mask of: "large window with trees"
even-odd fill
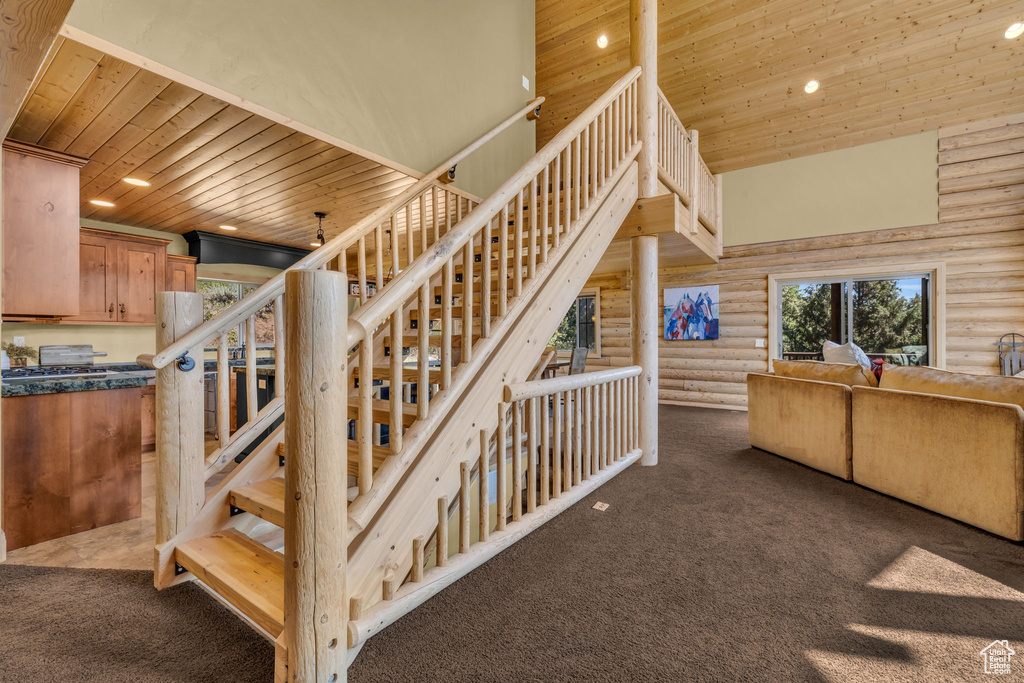
[[[933,276],[931,272],[911,272],[886,275],[776,281],[776,300],[779,308],[777,322],[777,357],[787,359],[822,360],[822,345],[827,341],[843,344],[851,340],[871,358],[899,365],[930,365],[934,354],[931,329],[933,292]]]

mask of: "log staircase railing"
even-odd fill
[[[139,364],[158,369],[158,384],[171,387],[184,379],[175,373],[204,361],[204,347],[216,347],[217,395],[216,449],[204,456],[202,464],[190,462],[188,469],[202,468],[204,481],[220,471],[283,415],[287,352],[284,336],[284,308],[285,270],[241,300],[204,324],[178,324],[178,335],[168,334],[164,324],[158,354],[138,356]],[[293,265],[288,270],[335,269],[359,284],[360,306],[368,302],[368,282],[376,285],[378,293],[403,269],[407,267],[474,208],[479,200],[447,184],[454,176],[455,166],[523,117],[535,115],[545,98],[537,98],[360,221]],[[239,329],[248,352],[245,358],[247,421],[231,430],[229,336]],[[276,396],[257,412],[257,319],[273,313],[274,331],[272,347],[261,351],[274,359]],[[163,433],[164,443],[180,446],[182,438],[191,441],[189,449],[193,454],[203,446],[202,408],[192,408],[182,419],[194,423],[168,425],[176,434]],[[158,399],[169,413],[185,400],[179,391],[160,400],[158,388]]]
[[[638,459],[637,379],[641,372],[639,365],[504,386],[504,401],[497,406],[498,429],[480,431],[480,456],[475,460],[458,463],[460,487],[453,507],[445,496],[438,500],[433,558],[425,555],[429,538],[418,537],[411,542],[412,568],[403,581],[390,576],[382,587],[383,600],[350,619],[347,635],[349,648],[359,648],[367,639],[595,490]],[[457,554],[451,554],[448,538],[452,512],[457,520]],[[490,503],[492,479],[495,487],[494,503]]]
[[[658,130],[658,177],[663,184],[680,197],[691,213],[691,232],[696,233],[702,226],[718,239],[720,246],[722,233],[722,216],[721,207],[722,197],[721,176],[712,174],[699,153],[699,133],[695,130],[686,130],[663,92],[659,89],[657,118]]]
[[[635,67],[550,141],[513,176],[367,304],[350,317],[347,347],[355,350],[360,378],[372,375],[376,363],[373,331],[386,329],[389,364],[382,377],[391,386],[400,386],[404,370],[401,349],[416,348],[419,395],[411,415],[400,392],[391,390],[385,416],[377,417],[385,408],[374,402],[371,384],[362,380],[348,415],[356,417],[359,494],[349,507],[350,532],[359,532],[386,501],[426,441],[435,400],[446,409],[470,378],[467,374],[477,344],[490,338],[493,326],[507,314],[510,303],[547,262],[558,254],[560,244],[574,231],[590,204],[637,151],[636,82],[641,69]],[[385,419],[389,425],[390,457],[374,472],[372,425]],[[432,384],[427,360],[431,348],[438,349],[437,394],[425,389]],[[415,325],[415,335],[403,336],[408,322]],[[456,293],[462,298],[458,311],[453,301]],[[402,423],[407,423],[409,435],[403,435]]]
[[[613,239],[638,195],[638,67],[631,70],[539,151],[496,191],[481,201],[458,194],[429,176],[210,322],[202,324],[196,294],[161,293],[158,354],[142,360],[158,368],[158,522],[155,584],[165,588],[187,571],[204,581],[277,642],[277,678],[283,680],[345,680],[345,670],[366,639],[596,488],[639,458],[639,366],[503,386],[503,382],[529,377],[570,296],[574,296]],[[246,340],[255,340],[256,315],[268,304],[274,304],[276,397],[233,434],[219,422],[220,448],[203,457],[200,373],[184,371],[211,338],[216,340],[218,372],[228,373],[227,334],[242,323]],[[695,207],[721,191],[696,153],[696,140],[678,124],[679,144],[658,159],[680,179],[672,186],[705,230],[721,216]],[[205,495],[203,483],[283,415],[286,422]],[[435,177],[539,104],[537,100],[437,169]],[[257,358],[246,357],[248,406],[256,406]],[[352,278],[360,283],[361,306],[349,316],[345,289]],[[449,521],[457,519],[458,553],[448,552]],[[464,432],[480,436],[478,458]],[[375,279],[380,288],[369,298],[366,285]]]

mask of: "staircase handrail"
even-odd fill
[[[450,256],[466,245],[486,225],[548,164],[606,108],[619,95],[640,76],[641,69],[638,65],[630,70],[532,157],[513,175],[440,240],[433,245],[391,282],[389,288],[380,293],[369,303],[358,310],[350,317],[347,344],[351,348],[366,338],[367,332],[375,329],[390,317],[393,312],[440,271]]]
[[[508,310],[508,284],[505,265],[510,257],[506,220],[525,203],[531,204],[530,215],[536,217],[538,204],[544,211],[540,222],[531,221],[528,252],[537,258],[537,268],[548,261],[548,236],[552,238],[552,259],[559,251],[561,234],[570,239],[572,226],[581,214],[571,214],[573,207],[578,211],[622,173],[623,162],[637,155],[635,91],[640,67],[631,69],[530,159],[500,187],[426,250],[383,290],[348,318],[346,349],[356,349],[361,375],[367,375],[373,367],[373,334],[389,321],[391,345],[397,350],[390,353],[391,377],[397,376],[403,364],[398,349],[403,332],[406,308],[418,301],[421,312],[429,308],[431,282],[444,274],[450,283],[455,261],[461,258],[470,278],[463,281],[463,324],[461,334],[462,364],[474,363],[472,311],[479,308],[480,344],[491,344],[491,319],[500,320]],[[399,428],[389,432],[390,456],[377,472],[372,472],[371,434],[358,432],[359,493],[349,506],[349,523],[355,533],[364,528],[397,485],[425,442],[419,425],[436,424],[436,410],[445,411],[472,377],[461,373],[461,377],[451,377],[452,330],[442,310],[440,347],[442,378],[437,396],[438,408],[430,408],[435,399],[424,394],[417,402],[416,422],[407,436]],[[549,178],[548,169],[559,162],[594,127],[589,144],[602,146],[589,157],[589,166],[580,166],[578,151],[572,158],[578,162],[574,176],[567,162]],[[361,384],[357,415],[372,415],[371,385]],[[390,392],[390,424],[399,424],[403,413],[400,392]],[[496,293],[491,293],[490,258],[495,247],[499,252]],[[419,324],[417,345],[421,359],[429,346],[427,324]],[[473,263],[480,263],[481,286],[479,301],[473,294]],[[537,245],[534,226],[540,229],[540,255],[532,250]],[[510,286],[514,297],[523,285],[514,281]],[[548,227],[548,199],[555,208]],[[441,306],[450,306],[450,298],[441,295]],[[475,241],[479,241],[481,253],[473,255]],[[406,438],[417,446],[407,449],[404,445]],[[364,428],[371,423],[369,418],[359,422]],[[419,370],[426,374],[427,364],[419,364]],[[511,248],[521,254],[521,244]],[[496,225],[499,235],[489,234]],[[510,270],[521,273],[517,265]],[[561,225],[559,215],[566,214]]]
[[[192,348],[232,329],[284,293],[286,272],[297,270],[311,270],[324,267],[335,257],[364,237],[389,216],[430,186],[438,183],[438,179],[460,162],[522,118],[535,113],[544,101],[545,97],[537,97],[466,147],[449,158],[383,205],[348,229],[273,277],[249,295],[155,354],[138,355],[137,362],[145,367],[162,369]]]
[[[561,392],[566,392],[637,376],[642,373],[642,367],[635,365],[603,370],[528,381],[515,384],[505,384],[504,389],[504,402],[515,402]]]

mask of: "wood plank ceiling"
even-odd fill
[[[1008,41],[1002,34],[1013,22],[1024,21],[1024,4],[1019,0],[663,0],[659,1],[659,84],[685,124],[700,131],[701,154],[714,172],[722,172],[1024,111],[1024,37]],[[538,146],[545,143],[629,67],[628,0],[536,0],[536,91],[547,98],[537,130]],[[813,78],[822,84],[817,93],[808,96],[802,87]],[[610,45],[602,50],[595,45],[599,35],[606,34]]]
[[[175,233],[204,230],[308,249],[316,233],[315,210],[329,213],[323,224],[330,239],[414,182],[408,175],[288,128],[71,40],[60,38],[49,53],[9,133],[9,138],[90,159],[81,172],[81,217]],[[148,181],[149,187],[133,186],[123,181],[127,177]],[[112,202],[115,207],[98,207],[89,202],[94,199]],[[233,233],[218,229],[223,224],[238,228]]]

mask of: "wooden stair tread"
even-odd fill
[[[419,369],[415,367],[403,366],[402,373],[404,382],[414,383],[419,381]],[[389,380],[391,377],[390,366],[373,366],[372,371],[372,375],[373,379],[382,380]],[[430,368],[428,372],[430,383],[440,383],[441,375],[441,370]],[[354,377],[359,377],[359,367],[354,363],[351,370]]]
[[[417,348],[419,344],[418,335],[405,335],[402,339],[402,348]],[[442,342],[442,338],[440,334],[435,333],[428,335],[428,347],[440,347]],[[452,334],[452,347],[457,348],[461,347],[461,334]],[[384,340],[384,345],[390,348],[391,344],[391,336],[386,336]],[[480,338],[478,334],[474,333],[473,338],[474,345]]]
[[[273,551],[235,530],[225,530],[179,545],[175,550],[175,561],[194,575],[275,638],[283,631],[284,609],[284,559],[282,554]]]
[[[257,482],[231,490],[229,498],[230,504],[268,521],[280,527],[284,527],[284,498],[285,490],[283,477],[276,477]]]
[[[386,424],[390,425],[390,401],[383,399],[373,399],[372,404],[373,422],[377,424]],[[410,426],[417,420],[417,405],[412,403],[406,403],[402,402],[403,424],[406,428]],[[358,419],[358,404],[350,401],[348,409],[348,413],[349,419]]]
[[[353,477],[358,476],[359,463],[358,441],[351,439],[347,439],[348,457],[348,475]],[[372,468],[375,473],[383,463],[385,459],[391,456],[390,447],[374,445],[372,448]],[[285,456],[284,442],[278,443],[277,455],[281,456]],[[284,493],[282,488],[282,502]]]

